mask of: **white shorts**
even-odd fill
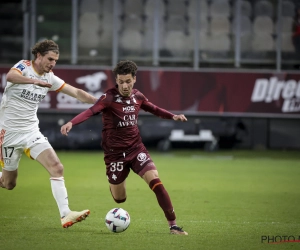
[[[13,171],[17,169],[23,152],[30,158],[35,160],[41,152],[47,149],[52,147],[47,138],[38,130],[31,132],[22,133],[9,131],[0,128],[0,164],[2,168],[8,171]]]

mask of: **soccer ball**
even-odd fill
[[[125,231],[128,227],[130,223],[130,217],[129,213],[125,210],[121,208],[112,208],[107,214],[105,218],[105,223],[107,227],[111,232],[118,233]]]

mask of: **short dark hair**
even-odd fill
[[[138,67],[137,66],[133,61],[125,60],[127,61],[120,61],[117,65],[113,70],[115,77],[117,77],[117,75],[124,75],[131,74],[133,77],[136,76],[137,71]]]
[[[54,41],[50,40],[42,40],[44,41],[37,42],[32,49],[32,51],[31,51],[35,58],[35,59],[37,58],[37,54],[39,53],[43,56],[49,52],[50,51],[52,51],[56,53],[57,54],[59,54],[59,47]]]

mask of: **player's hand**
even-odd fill
[[[72,124],[73,123],[69,122],[67,123],[61,127],[61,133],[64,135],[68,136],[68,132],[72,129]]]
[[[37,85],[41,87],[44,87],[51,88],[52,84],[38,80],[34,80],[36,81],[32,84]]]
[[[175,115],[173,116],[173,120],[178,121],[186,122],[187,121],[187,117],[186,119],[185,115],[181,114],[179,115]]]

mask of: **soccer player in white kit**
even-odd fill
[[[48,141],[39,130],[39,121],[37,117],[37,113],[38,105],[46,95],[48,91],[59,91],[75,98],[85,103],[93,104],[98,100],[83,90],[71,86],[55,75],[52,71],[59,57],[59,47],[53,40],[45,40],[35,44],[32,50],[34,57],[34,61],[22,60],[13,66],[7,74],[7,84],[4,91],[0,107],[0,164],[2,168],[2,172],[0,172],[0,187],[12,190],[16,185],[19,162],[23,152],[29,157],[41,163],[50,174],[51,189],[58,206],[60,214],[62,226],[66,228],[71,226],[75,223],[85,219],[89,215],[90,211],[86,210],[79,212],[70,210],[68,202],[68,197],[63,175],[63,166],[54,150]]]

